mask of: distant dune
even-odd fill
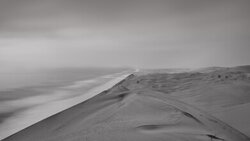
[[[19,132],[3,140],[6,141],[164,141],[162,140],[172,141],[250,141],[250,127],[246,126],[250,124],[250,115],[249,111],[250,107],[250,68],[242,66],[231,68],[205,68],[200,70],[190,71],[182,71],[177,73],[160,71],[141,71],[131,75],[111,88],[88,100],[57,114],[50,117]]]

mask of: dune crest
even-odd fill
[[[175,74],[157,73],[131,75],[111,88],[90,99],[64,111],[48,118],[5,139],[4,141],[30,141],[34,140],[39,141],[90,141],[100,140],[105,141],[125,141],[129,140],[146,141],[159,141],[163,140],[174,141],[183,141],[187,140],[198,141],[250,141],[249,137],[224,122],[213,116],[213,108],[204,111],[208,103],[205,99],[207,92],[203,95],[198,88],[205,89],[205,87],[211,87],[214,89],[215,85],[220,85],[233,86],[237,81],[237,87],[240,83],[249,84],[249,77],[237,73],[237,80],[231,79],[223,80],[212,77],[218,73],[218,70],[206,73],[194,72],[188,72]],[[225,102],[227,106],[238,105],[237,101],[227,98]],[[223,111],[223,106],[217,104],[216,107]],[[217,91],[217,95],[226,97],[224,94]],[[219,72],[221,74],[232,74],[232,72]],[[192,97],[193,104],[188,97]]]

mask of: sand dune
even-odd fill
[[[188,140],[195,141],[250,141],[248,137],[230,125],[220,120],[214,116],[215,109],[220,109],[215,112],[223,112],[225,106],[230,107],[242,104],[242,97],[247,97],[248,91],[249,78],[242,72],[238,73],[226,72],[219,72],[216,69],[216,72],[200,73],[194,72],[190,72],[175,74],[156,73],[139,75],[131,75],[111,88],[88,100],[57,114],[52,116],[17,133],[5,139],[4,141],[59,141],[119,141],[129,141],[133,140],[140,141],[160,141],[164,140],[173,141],[184,141]],[[241,91],[239,98],[235,100],[233,92],[228,95],[220,91],[226,91],[235,86],[237,91],[243,87],[246,88]],[[212,108],[207,108],[209,102],[208,91],[210,87],[214,89],[212,97],[217,97],[219,100],[215,102]],[[223,76],[233,75],[231,78],[222,77],[218,78],[218,73]],[[220,87],[224,84],[227,89],[215,89]],[[244,103],[250,102],[245,99]],[[226,99],[224,102],[223,97]]]

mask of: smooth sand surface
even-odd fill
[[[163,74],[153,73],[155,74],[131,75],[111,88],[88,100],[50,117],[19,132],[5,139],[4,141],[92,141],[180,141],[250,141],[249,137],[242,133],[236,128],[231,126],[230,122],[224,122],[222,116],[220,121],[215,115],[219,117],[218,113],[226,111],[226,108],[239,107],[235,110],[244,109],[240,105],[248,103],[249,85],[249,78],[243,72],[237,73],[224,71],[219,73],[216,69],[216,72],[202,73],[197,73]],[[237,121],[237,116],[235,116],[233,121]],[[240,94],[232,92],[234,90]],[[211,100],[213,104],[210,108]]]
[[[245,104],[239,105],[233,107],[229,107],[227,108],[223,111],[218,112],[213,114],[214,116],[228,124],[237,129],[248,136],[250,136],[250,103]]]

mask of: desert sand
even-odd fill
[[[250,89],[249,66],[244,67],[207,69],[187,71],[175,73],[169,73],[162,70],[160,72],[152,71],[137,72],[128,76],[128,77],[118,83],[110,89],[103,92],[90,99],[54,115],[23,130],[3,140],[6,141],[164,141],[225,141],[250,141],[247,130],[247,126],[242,127],[239,122],[241,115],[243,116],[250,109],[246,107],[250,102]],[[238,116],[234,116],[231,120],[226,119],[223,115],[231,116],[237,112]]]

